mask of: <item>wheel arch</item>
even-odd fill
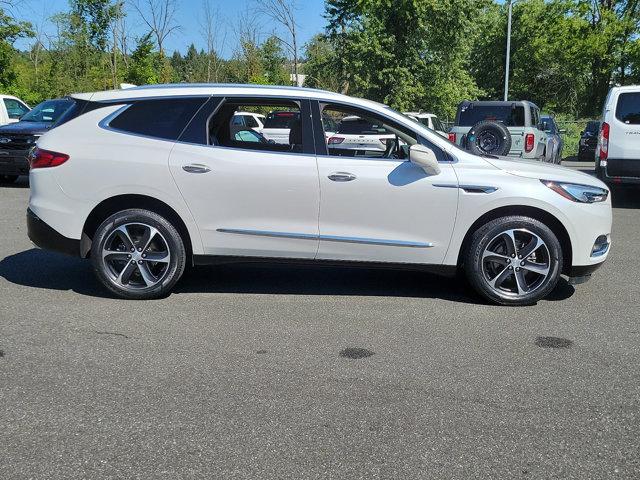
[[[83,228],[80,249],[81,256],[85,258],[89,257],[93,238],[97,229],[103,221],[113,214],[123,210],[134,208],[145,209],[161,215],[171,222],[178,231],[183,240],[188,258],[193,259],[193,247],[190,233],[185,223],[177,212],[170,206],[164,202],[156,198],[144,195],[134,194],[124,194],[111,197],[100,202],[91,212],[85,221]]]
[[[508,216],[517,215],[530,217],[540,221],[550,228],[559,240],[563,255],[563,260],[562,273],[566,274],[570,271],[572,264],[572,246],[570,237],[568,232],[560,220],[552,214],[539,208],[523,205],[513,205],[496,208],[485,213],[472,224],[467,231],[458,254],[457,266],[461,267],[466,253],[470,245],[473,234],[480,226],[498,218]]]

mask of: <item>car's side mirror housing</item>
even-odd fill
[[[438,175],[441,171],[436,155],[430,148],[417,144],[410,147],[409,154],[409,158],[412,163],[419,166],[429,175]]]

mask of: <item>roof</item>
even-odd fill
[[[472,105],[489,106],[504,106],[508,105],[519,104],[523,105],[524,104],[533,106],[539,108],[534,103],[526,100],[520,100],[498,101],[472,101],[466,100],[461,102],[460,106],[465,105],[469,105],[474,104]]]
[[[348,99],[369,104],[374,102],[358,99],[327,91],[300,87],[286,86],[251,85],[233,84],[185,84],[165,84],[140,86],[125,89],[73,94],[75,98],[100,102],[104,102],[162,97],[205,95],[253,95],[257,94],[269,96],[294,96],[304,98],[314,98],[339,101]]]

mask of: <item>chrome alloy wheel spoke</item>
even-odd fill
[[[537,289],[544,283],[550,272],[550,254],[547,245],[538,235],[526,229],[509,229],[495,236],[487,245],[482,255],[482,272],[489,287],[499,293],[514,296],[523,296]]]
[[[152,287],[162,281],[168,271],[171,258],[168,244],[163,236],[155,227],[140,223],[132,223],[118,226],[110,235],[104,245],[102,253],[103,264],[113,281],[121,287],[136,289]]]

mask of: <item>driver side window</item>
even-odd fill
[[[376,159],[407,159],[409,146],[417,142],[415,134],[389,120],[359,108],[334,104],[321,104],[320,108],[328,156],[337,156]]]

